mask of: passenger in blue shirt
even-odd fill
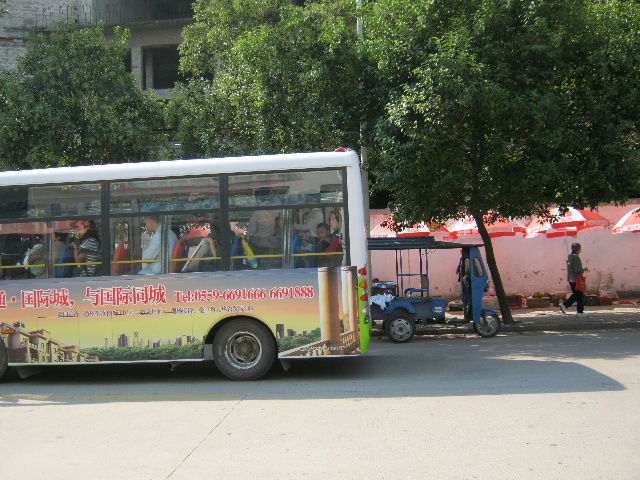
[[[145,264],[138,274],[159,274],[162,270],[162,265],[160,261],[162,248],[161,241],[161,227],[158,216],[146,216],[144,219],[146,227],[153,234],[147,248],[143,249],[142,260],[157,260],[157,261]],[[167,229],[167,244],[169,256],[177,242],[177,238],[175,234],[171,229]]]

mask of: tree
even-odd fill
[[[184,29],[184,43],[180,46],[182,72],[194,76],[188,84],[178,87],[168,106],[169,117],[176,125],[186,156],[267,153],[332,149],[338,146],[354,146],[358,136],[359,114],[358,100],[359,68],[355,10],[353,2],[342,0],[306,2],[303,8],[284,0],[231,1],[210,0],[194,2],[195,23]]]
[[[547,216],[548,206],[596,207],[603,202],[624,202],[630,192],[638,190],[640,171],[638,155],[638,106],[640,98],[640,75],[635,67],[640,59],[640,15],[635,1],[542,0],[534,2],[523,0],[482,0],[452,3],[445,0],[418,3],[405,0],[383,0],[373,3],[367,14],[367,51],[374,69],[375,86],[368,106],[385,112],[374,120],[370,134],[377,148],[373,149],[371,167],[377,179],[377,188],[388,189],[393,199],[392,207],[401,226],[423,220],[441,222],[471,214],[476,219],[505,322],[513,322],[486,226],[499,217]]]
[[[5,9],[0,7],[0,17],[1,17],[7,13],[9,12]],[[6,2],[6,0],[0,0],[0,5],[4,5]]]
[[[118,161],[146,160],[158,155],[164,142],[153,130],[163,127],[161,106],[158,101],[141,93],[132,75],[126,72],[124,62],[127,51],[128,31],[116,29],[114,42],[106,43],[102,26],[80,29],[65,24],[53,29],[50,35],[33,34],[28,37],[26,54],[19,59],[17,71],[3,73],[0,79],[0,166],[10,169],[68,165],[97,164]]]

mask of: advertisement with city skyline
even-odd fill
[[[230,317],[250,317],[265,323],[272,331],[281,351],[295,349],[287,355],[314,354],[319,350],[301,348],[306,342],[339,342],[339,336],[348,330],[357,329],[356,313],[347,313],[354,302],[347,297],[356,290],[347,288],[349,268],[327,268],[278,271],[238,272],[135,276],[88,279],[52,279],[29,282],[15,282],[0,285],[0,312],[2,316],[2,333],[9,352],[9,362],[13,364],[38,363],[202,359],[204,339],[217,322]]]

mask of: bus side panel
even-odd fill
[[[22,282],[6,283],[0,287],[1,326],[11,365],[125,361],[203,359],[203,342],[211,328],[225,318],[243,316],[254,318],[263,322],[271,329],[278,344],[279,357],[339,355],[354,355],[360,353],[356,267],[334,267],[332,268],[164,275],[128,276],[113,278],[44,280],[27,284]]]

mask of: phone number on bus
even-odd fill
[[[177,303],[188,303],[222,301],[256,300],[273,299],[296,299],[313,298],[315,295],[314,286],[296,286],[294,287],[276,287],[272,288],[267,292],[266,288],[234,289],[228,289],[224,290],[210,289],[190,291],[174,291]]]

